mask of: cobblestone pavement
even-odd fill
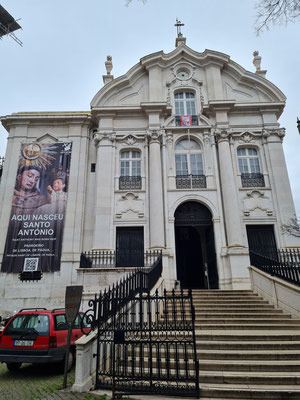
[[[0,363],[0,399],[3,400],[95,400],[104,400],[106,396],[97,396],[86,393],[74,393],[70,392],[70,388],[74,381],[75,368],[68,374],[67,389],[62,391],[63,379],[63,374],[59,373],[54,365],[41,365],[23,364],[18,372],[10,372],[4,363]]]

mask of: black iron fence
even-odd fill
[[[83,321],[87,322],[93,330],[98,329],[96,373],[96,389],[109,389],[113,391],[113,398],[124,393],[131,394],[157,394],[199,397],[199,366],[196,355],[195,325],[194,327],[195,316],[191,291],[176,294],[174,289],[170,295],[165,291],[160,295],[157,289],[154,296],[149,295],[162,273],[162,258],[161,254],[150,268],[140,268],[129,274],[112,287],[102,292],[89,302],[90,309],[86,311]]]
[[[80,268],[112,268],[116,267],[118,255],[115,251],[89,251],[81,254],[80,263]],[[152,250],[144,252],[143,264],[139,267],[151,267],[161,254],[161,250]]]
[[[176,188],[179,189],[192,189],[190,188],[196,189],[201,188],[205,188],[207,187],[206,182],[206,176],[204,175],[197,175],[192,174],[188,175],[176,175]]]
[[[276,254],[275,251],[272,256],[266,256],[253,251],[249,251],[251,264],[263,271],[273,276],[275,276],[292,283],[300,287],[300,249],[279,249]]]
[[[93,299],[88,302],[90,308],[85,312],[85,320],[90,326],[92,331],[93,330],[104,323],[119,309],[123,307],[130,299],[135,298],[138,293],[148,293],[155,285],[162,273],[162,253],[160,251],[159,255],[151,267],[145,269],[139,268],[127,274],[113,286],[106,289]]]

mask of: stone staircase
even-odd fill
[[[300,320],[295,319],[279,310],[251,291],[207,290],[193,290],[193,299],[196,317],[195,323],[197,347],[197,355],[199,362],[199,372],[201,399],[273,399],[300,399]]]

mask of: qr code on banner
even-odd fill
[[[37,271],[38,267],[39,258],[25,258],[24,260],[24,264],[23,271],[30,272]]]

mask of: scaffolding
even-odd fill
[[[21,47],[23,44],[21,40],[17,38],[17,36],[13,32],[19,29],[23,29],[21,27],[15,19],[0,5],[0,39],[2,39],[2,37],[7,35],[14,39]]]

